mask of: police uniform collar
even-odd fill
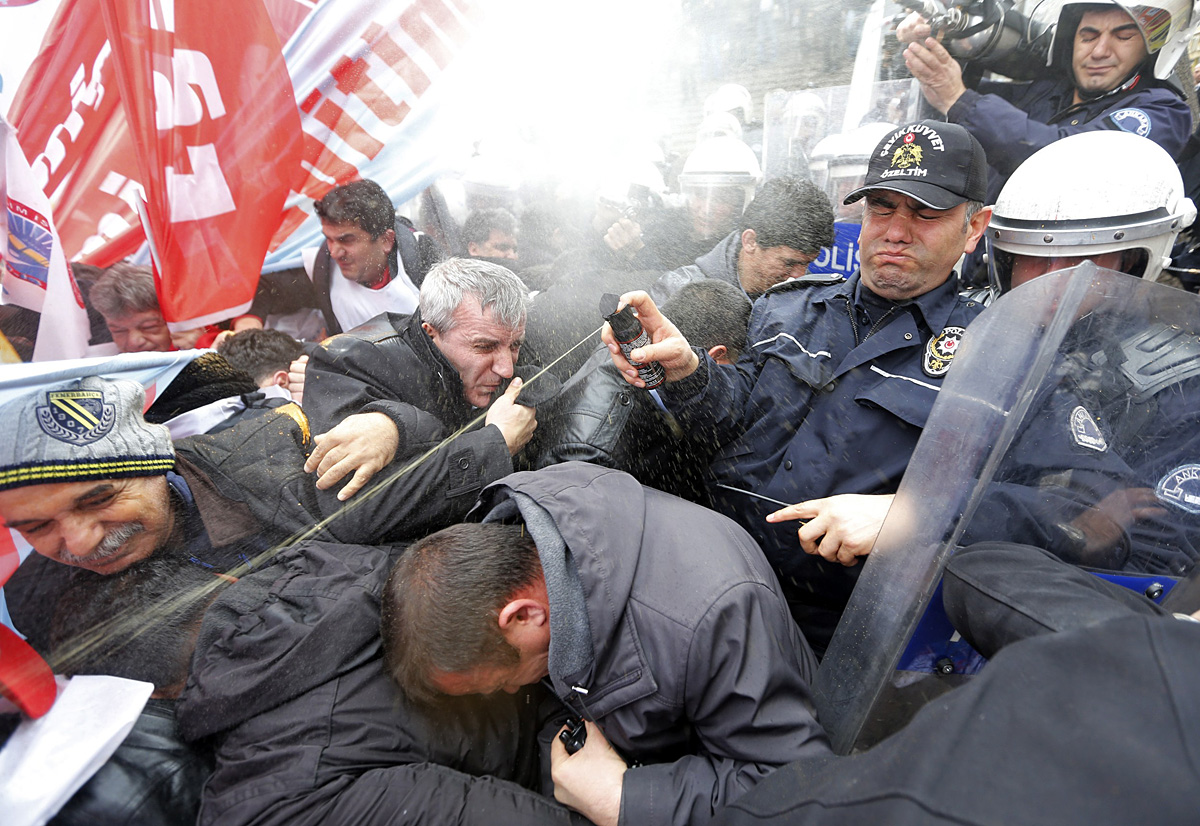
[[[946,324],[950,315],[958,301],[958,279],[956,271],[952,271],[948,278],[939,286],[905,302],[893,302],[900,306],[904,306],[930,330],[939,332]],[[858,304],[861,275],[861,271],[857,271],[846,283],[846,289],[842,293],[853,303]],[[866,286],[862,285],[861,289],[866,290]]]

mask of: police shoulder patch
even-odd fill
[[[1187,512],[1200,515],[1200,464],[1185,464],[1170,471],[1156,485],[1155,492],[1158,499],[1164,503],[1174,505]]]
[[[927,376],[935,378],[944,376],[949,369],[965,332],[965,327],[950,326],[943,329],[940,333],[929,340],[923,359],[922,366],[923,371]]]
[[[1144,137],[1148,137],[1152,128],[1152,123],[1148,114],[1143,110],[1136,108],[1125,108],[1112,113],[1109,117],[1119,129]]]
[[[101,391],[85,390],[51,391],[46,394],[46,405],[39,405],[36,409],[37,420],[42,430],[54,439],[76,446],[83,446],[102,439],[113,427],[116,417],[116,409],[114,405],[105,402]]]
[[[1070,431],[1075,444],[1081,447],[1100,452],[1105,452],[1108,448],[1106,439],[1091,414],[1082,406],[1077,406],[1072,412],[1070,418]]]

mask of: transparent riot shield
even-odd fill
[[[940,581],[943,567],[956,548],[985,540],[1013,541],[1044,548],[1071,564],[1130,577],[1128,584],[1158,599],[1191,570],[1200,547],[1200,297],[1087,264],[1038,278],[1004,296],[972,323],[935,404],[881,532],[819,670],[816,688],[819,715],[840,754],[868,745],[904,721],[886,706],[899,696],[929,698],[962,680],[952,674],[971,670],[953,657],[912,658],[912,638]]]

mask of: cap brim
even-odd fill
[[[858,188],[847,195],[843,202],[846,206],[859,200],[872,190],[883,190],[896,192],[913,198],[928,207],[940,210],[948,210],[966,202],[967,198],[948,191],[936,185],[923,182],[907,180],[884,183],[878,183]]]

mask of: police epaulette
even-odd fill
[[[801,277],[786,280],[769,288],[764,295],[815,286],[829,286],[841,283],[846,280],[844,276],[834,273],[810,273]]]

